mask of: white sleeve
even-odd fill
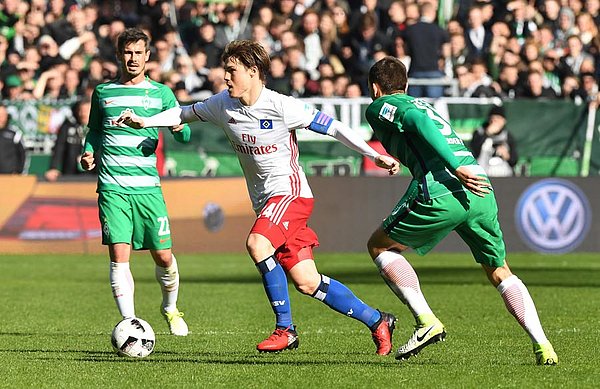
[[[359,134],[348,126],[339,121],[334,119],[327,131],[327,135],[331,136],[342,143],[349,148],[356,151],[373,160],[380,154],[366,143]]]
[[[186,105],[188,106],[174,107],[160,113],[143,119],[144,121],[144,127],[169,127],[178,125],[182,123],[188,123],[194,121],[201,120],[195,113],[192,105]]]

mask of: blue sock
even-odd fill
[[[381,316],[380,312],[366,304],[356,297],[351,290],[341,283],[324,275],[321,275],[321,282],[317,289],[311,296],[321,301],[334,310],[338,312],[360,321],[366,325],[371,329],[379,320]]]
[[[291,308],[289,298],[287,279],[286,275],[283,269],[272,255],[266,259],[256,264],[256,266],[261,275],[265,291],[276,317],[276,326],[279,328],[287,328],[294,329],[292,322]]]

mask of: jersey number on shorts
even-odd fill
[[[158,217],[157,220],[160,224],[159,230],[158,232],[158,236],[170,235],[170,228],[168,219],[167,215],[162,217]]]
[[[271,218],[274,214],[275,206],[276,208],[277,203],[271,203],[261,212],[260,217],[262,217],[272,220],[272,218]]]

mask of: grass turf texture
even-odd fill
[[[108,261],[105,256],[0,256],[0,299],[2,306],[0,331],[0,387],[20,388],[27,387],[237,387],[241,388],[414,387],[516,387],[533,388],[560,387],[571,388],[598,387],[600,380],[600,360],[597,353],[600,322],[597,305],[600,300],[600,260],[597,255],[546,256],[531,254],[512,254],[509,259],[513,270],[528,286],[537,306],[542,323],[560,358],[559,366],[535,366],[529,339],[506,310],[496,290],[489,285],[482,270],[465,254],[431,254],[425,257],[409,254],[430,304],[447,328],[448,341],[430,346],[415,358],[400,362],[392,356],[377,357],[368,329],[358,322],[335,313],[319,302],[290,289],[294,318],[300,334],[300,349],[276,354],[257,354],[254,346],[273,330],[273,317],[256,270],[245,255],[178,255],[181,276],[180,309],[185,312],[191,333],[187,338],[171,337],[159,311],[161,296],[149,254],[135,253],[131,264],[136,284],[136,313],[150,323],[157,334],[157,347],[149,358],[137,360],[115,356],[110,344],[110,332],[120,319],[108,285]],[[408,311],[387,288],[371,262],[362,254],[320,254],[317,262],[322,272],[345,283],[364,301],[375,307],[395,313],[398,318],[393,351],[410,336],[414,322]]]

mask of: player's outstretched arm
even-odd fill
[[[366,143],[354,130],[337,120],[333,120],[332,125],[327,129],[327,134],[339,141],[349,148],[356,151],[373,160],[378,167],[388,170],[388,174],[392,175],[398,173],[400,166],[398,161],[389,156],[380,154]]]
[[[143,118],[137,115],[131,110],[127,110],[120,115],[116,121],[118,125],[126,125],[133,128],[158,127],[173,127],[183,123],[187,123],[199,120],[199,117],[194,112],[193,105],[186,105],[188,106],[174,107],[152,116]]]

